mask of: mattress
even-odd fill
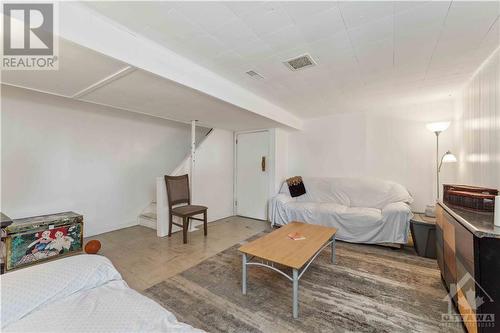
[[[119,273],[107,258],[97,255],[78,255],[4,274],[1,278],[1,332],[187,332],[203,332],[177,320],[173,314],[152,300],[129,288]]]

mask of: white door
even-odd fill
[[[261,132],[243,133],[237,134],[236,139],[236,207],[237,215],[259,219],[263,220],[267,219],[267,207],[269,188],[269,140],[270,136],[268,131],[259,131]]]

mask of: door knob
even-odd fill
[[[261,168],[264,173],[266,170],[266,157],[264,156],[262,156],[261,163]]]

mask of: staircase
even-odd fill
[[[138,217],[138,224],[155,230],[157,229],[158,212],[157,208],[157,203],[156,198],[147,205],[142,211]],[[181,162],[174,170],[170,175],[180,175],[186,173],[186,166],[190,158],[190,152]],[[199,133],[200,139],[198,139],[196,143],[196,147],[198,148],[212,132],[213,128],[205,128],[199,127]],[[183,230],[180,227],[173,225],[172,232]],[[194,223],[190,223],[190,231],[194,231],[198,229],[194,227]],[[158,178],[157,181],[158,184]]]
[[[142,211],[138,218],[138,224],[152,229],[156,230],[157,220],[156,204],[156,200],[154,200]]]

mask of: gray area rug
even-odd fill
[[[392,250],[384,247],[337,242],[337,265],[329,264],[330,250],[326,249],[319,255],[299,282],[299,319],[293,320],[291,313],[292,301],[291,297],[292,289],[291,282],[275,272],[261,267],[249,267],[248,293],[245,297],[241,292],[241,256],[237,250],[239,245],[230,248],[186,271],[147,289],[145,293],[175,314],[179,320],[209,332],[341,332],[464,332],[461,324],[450,325],[441,321],[441,314],[448,311],[447,303],[443,300],[446,295],[435,260],[417,257],[413,249]]]

